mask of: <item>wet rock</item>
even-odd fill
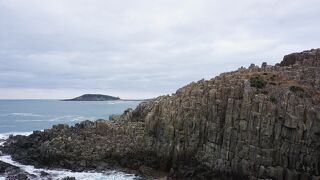
[[[61,179],[62,180],[76,180],[76,178],[74,177],[70,177],[68,176]]]
[[[0,175],[6,177],[7,180],[24,180],[31,179],[35,177],[35,175],[30,174],[21,169],[20,168],[7,163],[0,161]]]
[[[50,175],[50,174],[44,171],[41,171],[40,174],[41,177],[45,177]]]
[[[11,165],[4,162],[0,161],[0,174],[1,174],[5,173],[6,169],[10,167],[11,167]]]

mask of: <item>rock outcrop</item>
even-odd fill
[[[2,177],[6,177],[6,179],[13,180],[25,180],[32,179],[36,176],[28,173],[18,167],[11,165],[2,161],[0,161],[0,176]]]
[[[150,177],[155,177],[155,170],[161,170],[168,173],[167,177],[189,179],[281,179],[289,180],[320,179],[320,49],[315,49],[308,51],[287,55],[279,65],[270,66],[265,63],[261,68],[255,65],[232,72],[222,74],[210,80],[200,80],[177,90],[176,94],[159,97],[152,101],[142,103],[135,110],[129,109],[121,115],[110,117],[110,120],[86,121],[71,127],[64,125],[58,125],[43,132],[35,132],[29,136],[19,136],[11,137],[5,144],[3,152],[11,154],[14,159],[24,163],[50,167],[62,167],[76,170],[91,169],[104,169],[114,167],[123,167],[134,170]]]

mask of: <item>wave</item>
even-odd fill
[[[0,116],[13,116],[28,117],[43,117],[43,115],[36,114],[32,113],[9,113],[7,114],[1,114]]]
[[[0,125],[0,128],[15,127],[14,125]]]
[[[50,120],[45,119],[17,119],[13,121],[18,122],[46,122]]]
[[[7,138],[9,138],[10,135],[14,135],[12,136],[19,135],[23,135],[27,136],[33,133],[31,132],[11,132],[9,133],[1,133],[0,136],[0,146],[2,146],[4,142]]]
[[[33,133],[32,131],[28,132],[17,132],[3,133],[0,134],[0,139],[4,139],[4,140],[8,138],[9,138],[10,135],[15,135],[13,136],[18,135],[23,135],[27,136]]]
[[[0,156],[0,160],[2,161],[18,167],[31,174],[33,174],[37,176],[38,177],[33,179],[39,179],[40,177],[40,172],[43,171],[51,175],[53,180],[57,180],[67,176],[71,177],[75,177],[78,180],[86,180],[90,179],[99,180],[111,179],[118,180],[128,180],[135,179],[138,177],[137,176],[120,172],[115,171],[95,172],[91,171],[85,172],[73,172],[68,170],[62,169],[47,169],[35,168],[34,166],[28,165],[23,165],[13,160],[12,160],[11,156],[6,155],[4,156]]]
[[[82,172],[73,172],[69,170],[63,169],[49,169],[35,168],[34,166],[21,164],[15,161],[8,155],[3,155],[5,156],[0,156],[0,161],[2,161],[18,167],[27,172],[31,174],[33,174],[37,176],[34,180],[41,180],[40,176],[41,172],[45,172],[49,174],[52,176],[52,180],[58,180],[63,178],[67,176],[71,177],[75,177],[78,180],[86,180],[90,179],[95,180],[131,180],[138,179],[137,175],[122,173],[124,172],[112,171],[96,172],[92,171]],[[29,135],[33,133],[31,132],[13,132],[11,133],[4,133],[0,134],[0,142],[0,146],[2,146],[4,142],[1,142],[1,140],[3,141],[9,137],[11,135]],[[0,175],[0,180],[2,180],[6,179],[6,178],[2,176],[2,178]]]
[[[97,118],[95,117],[88,117],[77,115],[68,115],[66,116],[62,116],[55,118],[47,120],[48,121],[63,121],[65,120],[74,122],[75,121],[81,121],[89,119],[90,120],[94,120]]]
[[[69,115],[65,116],[61,116],[53,118],[37,119],[17,119],[13,121],[20,122],[55,122],[62,121],[77,122],[85,120],[95,120],[98,118],[94,117],[88,117],[77,115]]]

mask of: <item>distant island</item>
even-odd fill
[[[120,100],[120,98],[118,97],[111,96],[107,95],[97,94],[84,94],[84,95],[71,99],[66,99],[61,101],[111,101]]]

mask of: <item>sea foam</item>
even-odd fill
[[[0,116],[13,116],[28,117],[43,117],[43,115],[31,113],[23,113],[17,112],[15,113],[10,113],[4,114],[0,114]]]
[[[69,170],[63,169],[45,169],[35,168],[34,166],[21,164],[15,161],[8,155],[2,155],[4,156],[0,156],[0,161],[2,161],[18,167],[31,174],[33,174],[37,176],[34,180],[41,180],[40,173],[42,171],[49,173],[52,178],[52,180],[57,180],[67,176],[71,177],[75,177],[78,180],[128,180],[139,179],[136,175],[128,174],[122,172],[114,171],[96,172],[92,171],[84,172],[73,172]],[[31,132],[14,132],[10,133],[4,133],[0,134],[0,146],[2,146],[5,140],[11,135],[29,135],[33,133]],[[6,178],[4,177],[0,177],[0,180],[4,180]]]
[[[49,173],[53,180],[57,180],[67,176],[71,177],[75,177],[78,180],[86,180],[90,179],[95,180],[104,180],[108,179],[113,180],[126,180],[137,179],[137,176],[115,171],[97,172],[90,171],[88,172],[72,172],[68,170],[60,169],[55,170],[49,169],[40,169],[33,167],[35,166],[27,165],[23,165],[13,160],[10,156],[6,155],[4,156],[0,156],[0,160],[2,161],[18,167],[27,172],[31,174],[33,174],[37,176],[38,177],[34,179],[40,179],[40,172],[43,171],[47,173]]]

